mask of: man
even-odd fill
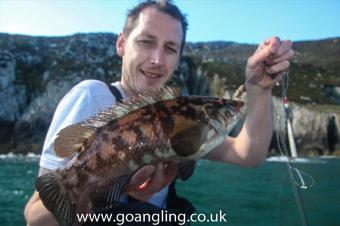
[[[187,23],[185,18],[176,6],[164,1],[150,1],[140,4],[129,12],[123,33],[119,34],[116,45],[117,52],[122,58],[122,72],[121,81],[114,83],[124,98],[134,95],[138,92],[151,87],[159,87],[164,85],[171,77],[178,65],[185,41]],[[236,138],[227,137],[223,143],[204,158],[212,160],[237,164],[247,167],[255,166],[263,162],[266,156],[272,134],[273,122],[272,118],[271,91],[273,86],[282,79],[282,75],[289,67],[289,60],[293,55],[292,45],[290,41],[281,41],[274,36],[261,44],[256,52],[248,60],[246,68],[246,85],[248,97],[248,111],[243,128]],[[61,159],[56,157],[53,151],[53,142],[58,132],[68,125],[76,123],[106,108],[117,100],[113,97],[105,83],[92,80],[82,82],[73,88],[60,102],[55,113],[45,141],[40,164],[40,175],[64,165],[70,159]],[[166,207],[166,198],[168,191],[168,186],[176,175],[177,169],[175,164],[161,165],[155,166],[146,166],[139,170],[131,179],[128,185],[130,189],[129,196],[141,201],[146,201],[162,208]],[[25,217],[27,224],[32,226],[37,225],[58,225],[53,216],[44,206],[39,198],[39,194],[35,191],[32,197],[28,202],[25,209]]]

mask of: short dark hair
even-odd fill
[[[180,55],[181,55],[184,47],[186,36],[186,35],[188,24],[186,17],[179,9],[171,0],[149,0],[142,2],[130,10],[128,12],[123,31],[125,36],[128,37],[131,32],[136,26],[136,22],[139,17],[140,13],[145,9],[151,7],[155,8],[161,12],[162,12],[176,19],[181,23],[183,34],[181,46]]]

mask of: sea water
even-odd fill
[[[302,201],[300,205],[294,193],[285,158],[276,157],[268,159],[262,166],[249,169],[233,165],[200,160],[193,176],[187,182],[177,182],[178,194],[192,201],[196,208],[196,214],[218,214],[221,210],[225,215],[227,222],[211,223],[213,222],[195,223],[191,225],[225,225],[244,226],[248,225],[261,226],[282,226],[286,225],[295,226],[303,225],[303,218],[305,214],[308,225],[313,226],[340,226],[340,159],[334,158],[299,158],[291,161],[292,166],[306,173],[313,178],[302,174],[303,182],[307,185],[308,189],[303,189],[296,185]],[[34,189],[34,183],[38,170],[39,157],[34,155],[24,156],[17,156],[11,155],[0,155],[0,225],[13,226],[25,225],[23,214],[24,206]],[[296,175],[296,181],[298,185],[302,183]],[[303,206],[304,213],[302,213],[300,206]]]

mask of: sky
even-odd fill
[[[175,4],[186,14],[189,24],[189,29],[187,35],[187,41],[193,42],[204,41],[230,41],[253,44],[258,43],[271,36],[278,36],[283,39],[289,39],[294,41],[322,39],[332,37],[340,37],[340,0],[219,0],[174,0]],[[127,11],[140,0],[0,0],[0,32],[31,35],[56,36],[71,35],[75,33],[100,32],[112,32],[117,34],[122,30]]]

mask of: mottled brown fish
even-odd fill
[[[240,110],[243,105],[242,102],[218,98],[194,96],[180,96],[178,89],[167,87],[156,90],[149,90],[120,103],[97,115],[77,124],[69,126],[61,130],[55,141],[55,153],[61,157],[69,157],[75,154],[73,158],[66,166],[39,177],[36,182],[36,188],[44,205],[52,212],[61,225],[71,225],[75,218],[77,206],[81,192],[87,189],[91,189],[89,197],[92,206],[97,206],[100,199],[101,205],[113,204],[117,202],[124,191],[129,178],[141,167],[147,165],[156,165],[160,162],[176,161],[181,164],[178,174],[179,179],[187,179],[193,171],[193,161],[203,156],[220,144],[231,130],[242,114]]]

